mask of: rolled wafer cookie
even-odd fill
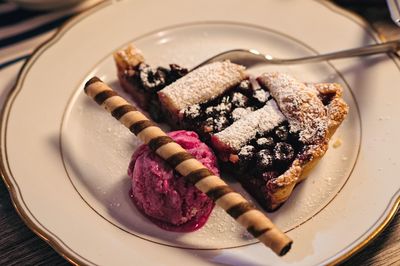
[[[253,204],[249,202],[238,193],[232,189],[219,177],[215,175],[200,162],[191,155],[144,115],[104,83],[98,77],[92,77],[85,85],[84,89],[85,93],[106,109],[118,120],[162,158],[168,162],[173,168],[188,180],[192,184],[211,198],[216,204],[222,208],[239,223],[246,228],[248,232],[274,251],[278,255],[282,256],[290,250],[293,241],[276,227],[261,211],[257,210]]]

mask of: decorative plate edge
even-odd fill
[[[2,150],[0,153],[0,175],[4,182],[9,192],[11,201],[17,213],[28,228],[32,231],[39,237],[49,244],[53,249],[67,261],[72,264],[77,266],[84,265],[98,265],[83,258],[79,258],[78,254],[74,255],[72,250],[68,250],[61,245],[62,241],[53,237],[48,229],[42,229],[30,216],[26,211],[26,207],[22,206],[25,204],[19,200],[20,193],[17,188],[12,185],[12,178],[9,177],[6,169],[8,168],[5,164]],[[17,95],[19,90],[18,88],[22,86],[24,77],[35,59],[38,55],[60,39],[69,29],[83,19],[103,8],[112,4],[113,0],[106,0],[95,4],[87,10],[80,13],[64,23],[63,25],[59,27],[53,35],[47,40],[34,49],[30,57],[24,63],[17,75],[16,82],[9,92],[5,99],[3,107],[0,113],[0,121],[5,121],[5,118],[8,116],[9,112],[10,103],[14,100]],[[0,149],[2,149],[3,141],[2,137],[5,126],[4,122],[0,122]]]
[[[18,198],[19,193],[12,183],[11,178],[7,175],[2,153],[0,153],[0,171],[1,177],[5,183],[11,197],[12,203],[17,213],[28,227],[38,236],[49,244],[56,252],[73,265],[96,265],[95,263],[79,258],[63,247],[58,240],[51,236],[49,232],[40,228],[29,216],[20,202]],[[0,115],[2,122],[9,112],[7,112],[9,105],[17,95],[17,88],[22,85],[23,79],[33,60],[36,57],[43,51],[57,41],[68,30],[77,23],[88,16],[105,7],[113,4],[113,0],[107,0],[94,5],[88,10],[77,15],[63,24],[52,37],[37,47],[33,52],[31,56],[23,65],[17,76],[15,84],[7,95],[2,109]],[[388,206],[390,209],[387,215],[381,224],[361,242],[337,258],[332,257],[332,261],[328,261],[328,265],[336,265],[345,261],[365,247],[369,243],[375,239],[386,227],[391,221],[400,208],[400,193],[397,197],[392,206]],[[323,5],[338,14],[345,16],[366,30],[376,42],[381,43],[387,40],[385,37],[377,32],[367,21],[355,13],[344,9],[336,5],[329,1],[317,0],[313,1]],[[390,56],[400,70],[400,61],[398,56]],[[0,125],[0,135],[4,131],[4,121]],[[2,140],[0,138],[0,150]]]
[[[390,209],[387,215],[380,225],[378,225],[373,232],[372,232],[362,241],[353,247],[348,251],[336,258],[333,256],[331,261],[327,260],[327,265],[336,265],[344,262],[349,259],[354,255],[359,252],[364,248],[380,234],[389,224],[393,219],[400,208],[400,191],[397,191],[393,197],[393,199],[396,198],[396,200],[391,200],[392,206],[388,206]],[[335,4],[329,0],[328,1],[320,0],[313,0],[323,5],[334,12],[345,17],[346,17],[363,28],[364,28],[377,43],[382,43],[387,41],[386,37],[375,30],[369,22],[359,15],[353,11],[347,10]],[[389,54],[389,55],[399,69],[400,71],[400,61],[399,54]],[[359,237],[362,238],[363,236]]]

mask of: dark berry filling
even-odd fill
[[[273,167],[276,156],[274,158],[274,154],[268,149],[263,149],[256,153],[256,158],[257,172],[258,170],[261,174],[270,169]]]
[[[281,125],[274,129],[274,133],[276,138],[281,141],[286,141],[288,137],[288,131],[289,133],[287,126],[285,125]]]
[[[207,135],[221,131],[245,115],[264,106],[267,101],[271,98],[267,90],[261,88],[257,81],[254,79],[252,80],[244,80],[236,86],[232,88],[222,95],[208,102],[197,105],[190,106],[182,110],[184,127]]]
[[[258,138],[256,141],[257,146],[262,149],[267,148],[271,149],[272,148],[274,147],[275,143],[273,137],[260,137],[262,138]]]
[[[258,133],[257,137],[252,140],[238,151],[237,156],[238,160],[230,160],[233,170],[243,174],[245,173],[246,178],[254,178],[266,181],[276,177],[285,172],[296,157],[301,154],[303,144],[298,140],[298,136],[290,132],[287,122],[284,122],[268,132]]]
[[[160,68],[154,69],[152,68],[146,64],[142,63],[143,64],[140,64],[138,68],[140,81],[144,89],[151,92],[157,91],[166,86],[168,70],[164,68],[158,67]]]
[[[240,169],[240,171],[246,171],[253,161],[253,160],[255,157],[256,150],[254,146],[250,145],[249,145],[242,147],[238,154],[239,162],[238,166]]]
[[[258,179],[251,182],[260,182],[264,184],[269,180],[275,178],[287,170],[290,165],[298,154],[302,146],[298,140],[298,136],[290,133],[288,123],[284,122],[267,132],[261,132],[257,134],[256,138],[250,141],[229,158],[230,169],[239,173],[243,176]],[[271,96],[266,88],[261,87],[255,79],[250,78],[243,81],[220,96],[206,103],[194,105],[188,107],[182,111],[182,119],[185,128],[194,130],[202,135],[207,140],[210,135],[221,131],[242,117],[264,106],[267,101],[271,100]]]
[[[168,68],[161,67],[153,68],[148,65],[144,63],[141,63],[134,72],[134,74],[129,76],[130,81],[134,81],[140,85],[140,89],[144,90],[147,92],[155,93],[188,73],[188,70],[179,66],[175,64],[170,64]]]
[[[153,119],[158,122],[163,119],[161,110],[157,95],[157,92],[182,77],[188,73],[188,69],[180,67],[179,65],[174,64],[170,64],[169,68],[161,67],[153,68],[148,65],[144,63],[140,63],[134,70],[129,70],[125,71],[125,77],[130,83],[134,84],[141,90],[146,94],[149,100],[149,105],[148,110]]]
[[[274,148],[273,153],[274,151],[274,156],[278,162],[285,163],[291,162],[294,158],[294,151],[293,147],[289,143],[283,142],[278,142]]]
[[[182,67],[176,64],[170,64],[170,71],[168,75],[168,84],[170,84],[172,83],[178,79],[184,76],[189,73],[188,69]]]

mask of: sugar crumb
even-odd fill
[[[333,145],[332,143],[333,148],[339,148],[342,144],[342,139],[338,138],[333,142]]]

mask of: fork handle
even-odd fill
[[[315,55],[307,57],[298,58],[292,59],[276,59],[278,58],[270,59],[266,58],[267,61],[273,61],[280,64],[293,64],[300,63],[317,62],[321,61],[328,60],[361,56],[371,55],[381,53],[392,53],[397,52],[400,48],[400,40],[395,40],[397,41],[392,41],[379,44],[376,44],[358,48],[335,52],[325,54]]]

